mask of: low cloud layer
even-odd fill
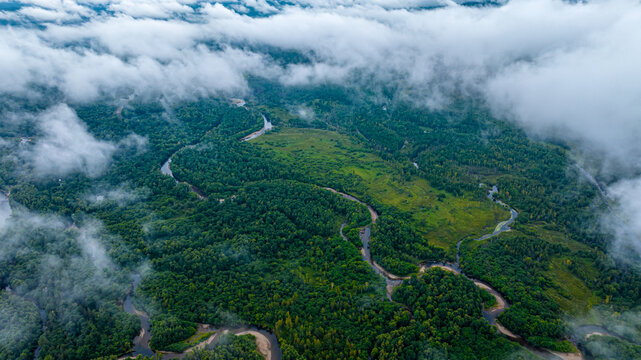
[[[12,272],[4,279],[14,292],[35,300],[42,305],[61,307],[65,304],[85,299],[88,291],[111,291],[115,288],[122,289],[123,285],[116,284],[112,278],[117,268],[108,255],[104,242],[105,234],[100,223],[95,220],[86,219],[81,226],[71,225],[64,219],[54,215],[43,215],[15,208],[10,218],[6,220],[0,228],[0,234],[3,240],[0,246],[0,264],[28,263],[35,272],[37,283],[33,282],[34,276],[32,272],[23,273],[18,271]]]
[[[616,240],[611,246],[611,250],[618,258],[638,266],[638,260],[641,255],[641,178],[633,178],[619,181],[611,185],[608,189],[608,196],[614,201],[615,206],[612,212],[605,214],[602,218],[603,228],[607,231],[615,235]]]
[[[50,175],[61,176],[71,172],[80,171],[84,172],[90,176],[95,176],[101,173],[106,167],[116,149],[115,145],[109,142],[99,140],[89,133],[84,123],[80,120],[72,109],[65,105],[58,105],[38,115],[36,120],[43,135],[35,141],[33,145],[27,147],[22,154],[27,162],[37,175],[44,176]]]
[[[135,202],[147,195],[144,191],[134,189],[124,184],[118,187],[102,186],[97,186],[90,192],[86,194],[85,198],[90,204],[99,206],[106,204],[116,204],[119,206],[124,206]],[[2,209],[1,196],[0,199],[0,223],[2,218]]]
[[[43,97],[43,91],[58,91],[66,103],[84,103],[106,98],[114,101],[131,96],[177,100],[216,95],[246,95],[249,91],[246,75],[257,75],[289,85],[336,83],[395,84],[404,98],[421,105],[439,107],[454,90],[486,99],[496,115],[517,123],[536,136],[567,142],[576,148],[602,181],[618,182],[607,191],[618,200],[616,210],[629,226],[631,237],[618,234],[614,248],[626,248],[641,257],[640,197],[634,184],[641,171],[641,77],[638,61],[641,56],[641,3],[630,0],[600,0],[577,2],[554,0],[513,0],[497,6],[460,6],[461,2],[416,0],[339,1],[317,0],[281,1],[250,0],[213,3],[190,0],[96,0],[77,2],[70,0],[28,0],[13,9],[0,11],[0,21],[9,24],[0,28],[0,95]],[[32,163],[45,174],[55,174],[58,169],[98,174],[115,150],[113,145],[92,138],[64,105],[49,111],[67,119],[47,123],[48,133],[40,144],[34,145]],[[260,49],[295,51],[310,61],[294,64],[280,64]],[[63,140],[70,130],[78,132],[86,146],[69,145]],[[53,147],[61,157],[35,156]],[[86,149],[97,155],[89,159]]]
[[[90,133],[86,125],[67,104],[59,104],[36,114],[30,113],[11,113],[7,118],[15,124],[36,124],[36,136],[29,138],[25,138],[18,150],[17,155],[25,167],[24,171],[37,178],[56,177],[63,177],[71,173],[82,172],[91,178],[102,174],[111,162],[113,155],[122,150],[134,149],[138,152],[143,152],[147,150],[148,138],[132,133],[117,142],[106,141],[98,139]]]

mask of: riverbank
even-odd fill
[[[270,332],[254,327],[241,326],[231,327],[222,327],[216,328],[212,325],[208,324],[198,324],[198,328],[197,332],[194,336],[201,334],[212,333],[207,338],[195,345],[186,349],[180,353],[162,351],[158,351],[163,355],[163,359],[183,359],[191,352],[196,350],[211,349],[216,345],[223,335],[230,334],[235,336],[252,335],[255,339],[257,350],[266,360],[281,360],[282,354],[276,335]]]
[[[238,335],[252,334],[256,339],[257,348],[266,360],[280,360],[281,356],[280,346],[277,337],[272,333],[252,327],[233,327],[213,328],[213,326],[208,324],[200,324],[196,334],[201,334],[205,332],[215,332],[209,338],[187,349],[181,353],[177,353],[161,351],[164,359],[182,359],[187,353],[197,349],[208,348],[217,338],[221,332],[228,332]],[[139,335],[133,339],[134,347],[132,352],[118,359],[127,359],[134,358],[138,355],[149,356],[153,356],[155,352],[150,348],[149,343],[151,336],[151,327],[149,317],[146,313],[135,308],[133,304],[133,294],[140,281],[140,276],[136,275],[132,277],[132,290],[123,303],[123,308],[126,312],[138,316],[141,322],[141,329]],[[181,183],[187,185],[191,191],[195,193],[199,199],[203,200],[207,199],[206,195],[195,186],[186,182],[177,180],[170,168],[173,154],[162,165],[160,170],[162,174],[171,177],[177,183]],[[248,141],[257,138],[273,128],[272,123],[262,114],[264,124],[261,129],[241,139],[241,141]],[[179,151],[185,148],[192,148],[197,145],[189,145],[178,150]],[[236,106],[244,106],[244,102],[236,102]],[[220,204],[226,199],[219,199]],[[235,199],[235,195],[230,198]]]
[[[490,293],[496,299],[496,304],[489,308],[483,308],[483,316],[490,324],[495,326],[499,332],[535,354],[547,359],[578,360],[583,359],[582,353],[562,353],[532,346],[519,336],[513,333],[496,321],[498,316],[510,306],[503,296],[488,284],[476,279],[470,278],[461,271],[460,264],[460,247],[463,240],[460,240],[457,244],[456,264],[444,263],[427,263],[419,264],[419,276],[429,269],[436,267],[465,277],[470,280],[478,287]],[[379,274],[386,281],[386,294],[389,301],[392,301],[393,289],[411,277],[399,277],[386,270],[373,260],[370,250],[369,243],[371,235],[371,226],[366,226],[359,231],[363,247],[360,250],[364,261],[368,262],[375,273]],[[518,216],[518,212],[493,196],[498,192],[498,187],[494,186],[488,191],[488,198],[500,205],[509,209],[510,213],[510,218],[497,224],[492,233],[482,236],[472,241],[482,241],[499,235],[504,232],[511,230],[510,226]],[[353,196],[343,193],[331,188],[326,187],[325,189],[340,195],[347,200],[354,201],[366,206],[370,212],[373,225],[378,218],[378,213],[369,205]],[[347,240],[342,232],[344,224],[340,228],[341,236]]]

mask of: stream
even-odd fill
[[[460,246],[464,240],[460,240],[457,245],[456,263],[420,263],[419,276],[430,268],[437,267],[464,276],[473,282],[476,286],[485,290],[495,297],[496,301],[495,305],[482,311],[484,317],[490,325],[495,325],[499,331],[511,340],[516,342],[533,353],[546,359],[578,360],[583,358],[581,353],[562,353],[536,347],[529,344],[522,338],[508,330],[496,321],[499,314],[509,308],[509,304],[502,295],[488,284],[476,279],[471,278],[464,274],[460,267]],[[390,273],[373,260],[369,244],[371,233],[371,224],[360,230],[360,237],[363,245],[361,252],[364,261],[368,262],[375,273],[381,276],[386,281],[386,294],[389,301],[393,301],[392,297],[393,289],[411,277],[400,277]],[[480,241],[485,240],[510,230],[510,226],[518,216],[518,212],[493,196],[498,192],[498,188],[494,185],[488,192],[489,199],[510,210],[510,218],[497,224],[493,232],[482,236],[473,241]],[[376,222],[378,215],[374,209],[369,205],[354,197],[331,188],[324,188],[338,194],[344,198],[367,206],[371,216],[372,224]],[[346,224],[341,224],[340,235],[347,240],[343,233],[343,229]]]
[[[496,321],[497,317],[510,306],[500,293],[489,285],[477,279],[470,278],[461,271],[460,264],[460,247],[464,239],[457,243],[456,263],[420,263],[419,275],[431,267],[437,267],[464,276],[473,282],[476,286],[485,290],[495,297],[497,303],[489,309],[483,309],[483,316],[491,325],[495,325],[499,332],[536,354],[546,359],[582,359],[581,353],[560,353],[532,346],[519,336],[511,332]],[[266,360],[280,360],[281,355],[278,341],[275,335],[264,330],[228,327],[218,329],[209,339],[179,354],[173,353],[164,353],[166,359],[182,359],[188,351],[198,348],[210,348],[215,342],[220,331],[229,332],[239,335],[253,331],[257,341],[257,347]],[[372,258],[369,242],[371,237],[371,224],[360,230],[359,236],[362,243],[361,253],[363,260],[370,264],[373,271],[383,278],[386,284],[386,295],[388,300],[392,301],[393,289],[411,277],[399,277],[387,271]],[[495,184],[488,192],[488,198],[494,202],[508,209],[510,213],[510,218],[497,224],[492,232],[473,240],[478,241],[486,240],[507,231],[511,230],[510,226],[518,216],[518,212],[493,196],[499,191]],[[378,213],[368,204],[351,195],[326,187],[325,189],[340,195],[347,200],[354,201],[367,207],[371,217],[372,224],[375,224],[378,218]],[[264,123],[261,129],[240,139],[242,141],[247,141],[257,138],[273,128],[272,123],[261,113]],[[161,167],[161,172],[179,182],[174,176],[170,168],[171,155]],[[205,195],[196,187],[183,181],[200,199],[206,199]],[[140,339],[144,344],[144,336],[150,337],[150,329],[144,334],[145,324],[141,316],[142,329],[141,333],[136,339]],[[605,329],[598,326],[593,326],[601,330],[594,330],[592,334],[609,334]],[[344,240],[347,240],[342,230],[346,224],[341,224],[340,234]],[[201,327],[208,327],[209,325],[199,324],[199,332]],[[148,340],[147,338],[145,352],[148,348]],[[412,163],[417,169],[418,164]]]
[[[176,179],[171,170],[170,165],[172,160],[172,156],[176,153],[173,153],[165,162],[160,169],[162,174],[169,176],[177,183],[181,183],[187,185],[191,191],[195,193],[200,200],[206,200],[207,198],[201,190],[194,186],[186,182],[180,181]],[[177,150],[179,151],[185,148],[191,149],[195,147],[195,145],[189,145]]]
[[[181,183],[187,185],[191,191],[195,193],[200,200],[206,200],[207,198],[205,194],[201,190],[195,186],[183,181],[179,181],[174,175],[170,167],[172,160],[173,155],[179,151],[185,148],[191,149],[197,145],[188,145],[178,150],[169,157],[161,167],[161,174],[169,176],[177,183]],[[259,130],[240,139],[242,141],[248,141],[256,138],[264,134],[269,131],[274,127],[272,123],[261,113],[263,120],[263,127]],[[224,201],[224,199],[219,199],[220,203]],[[244,105],[244,102],[241,104]]]
[[[488,284],[476,279],[470,278],[460,270],[460,247],[463,239],[457,243],[456,263],[421,263],[419,275],[429,268],[436,267],[464,276],[495,297],[496,305],[483,311],[483,317],[492,325],[497,326],[498,330],[512,340],[517,342],[536,354],[547,359],[582,359],[581,354],[573,354],[559,353],[531,346],[519,336],[514,334],[495,321],[499,314],[511,306],[499,293]],[[162,352],[164,359],[182,359],[191,351],[198,349],[210,349],[216,346],[221,335],[225,333],[240,335],[250,334],[255,336],[258,350],[266,360],[281,360],[282,354],[276,335],[265,330],[254,327],[241,326],[216,328],[208,324],[200,324],[197,333],[214,332],[208,339],[180,353]],[[141,324],[140,332],[133,340],[133,351],[118,359],[126,359],[140,355],[152,357],[155,353],[149,346],[152,330],[149,316],[146,312],[136,309],[133,300],[134,293],[141,281],[141,276],[133,273],[131,290],[123,302],[123,310],[138,317]],[[375,273],[382,277],[386,283],[386,293],[388,300],[392,301],[392,291],[410,277],[399,277],[387,271],[372,258],[369,242],[371,237],[371,226],[369,225],[360,230],[362,245],[361,252],[363,260],[369,263]],[[518,212],[493,196],[499,191],[494,185],[488,193],[488,197],[496,203],[508,209],[511,215],[509,219],[498,223],[492,233],[484,235],[474,240],[479,241],[488,239],[510,230],[510,226],[518,216]],[[602,335],[622,338],[621,336],[597,325],[584,325],[577,329],[572,339],[573,344],[593,335]],[[8,195],[0,190],[0,230],[4,227],[12,213]],[[376,223],[379,215],[371,206],[352,196],[330,188],[325,189],[341,195],[345,199],[365,205],[370,213],[372,224]],[[241,141],[248,141],[257,138],[273,128],[272,123],[262,114],[264,124],[261,129],[241,139]],[[22,298],[35,304],[38,310],[42,324],[42,331],[46,331],[46,312],[36,304],[34,300],[22,296]],[[170,166],[171,155],[161,167],[162,174],[169,176],[179,183],[172,173]],[[185,182],[179,182],[185,184],[202,200],[207,198],[198,188]],[[40,357],[40,345],[34,351],[34,360]],[[4,290],[16,296],[20,296],[7,286]],[[344,240],[347,240],[342,230],[346,224],[341,225],[340,234]],[[605,195],[598,183],[594,182],[605,198]],[[190,145],[186,148],[191,148],[196,145]],[[417,163],[412,164],[418,168]]]
[[[199,324],[196,335],[205,333],[214,332],[207,339],[187,349],[181,353],[168,352],[162,351],[163,359],[183,359],[190,352],[201,349],[214,349],[220,342],[221,336],[227,334],[232,334],[236,336],[251,335],[255,337],[258,351],[266,360],[281,360],[282,354],[276,335],[263,329],[252,326],[228,326],[216,328],[209,324]]]
[[[276,335],[268,331],[251,326],[235,326],[221,327],[217,328],[209,324],[198,324],[198,329],[196,335],[210,332],[214,333],[207,339],[186,349],[180,353],[161,351],[157,352],[163,355],[163,359],[183,359],[188,353],[198,349],[211,349],[217,346],[220,335],[226,333],[230,333],[236,335],[244,335],[248,334],[253,335],[256,339],[257,349],[263,356],[267,360],[281,360],[282,354]],[[135,315],[139,318],[141,325],[140,333],[133,340],[133,350],[129,353],[123,356],[119,357],[119,360],[134,358],[139,355],[150,357],[155,354],[149,344],[152,330],[149,316],[146,312],[136,309],[133,300],[135,290],[139,285],[141,281],[141,276],[137,274],[131,274],[132,284],[131,290],[123,303],[123,308],[125,312]]]
[[[139,285],[141,281],[141,276],[137,274],[131,274],[132,284],[131,290],[123,303],[123,310],[128,313],[135,315],[139,318],[141,325],[141,329],[138,335],[133,339],[133,351],[119,359],[126,359],[131,357],[135,357],[139,355],[148,356],[153,356],[154,352],[150,347],[151,329],[150,318],[146,312],[136,309],[133,303],[133,297],[136,289]]]
[[[263,115],[265,114],[261,114],[262,117],[264,122],[263,127],[259,130],[253,133],[242,138],[241,141],[248,141],[256,138],[262,135],[266,132],[272,129],[273,127],[272,123]]]
[[[211,325],[207,324],[199,324],[197,335],[206,332],[215,332],[206,340],[179,353],[160,351],[163,355],[163,359],[182,359],[190,352],[196,349],[209,349],[216,345],[216,341],[221,333],[231,333],[235,335],[241,335],[250,334],[255,336],[258,350],[266,360],[281,360],[282,354],[276,335],[265,330],[254,327],[240,326],[215,328]],[[132,290],[123,303],[123,308],[125,312],[136,315],[140,319],[141,325],[141,329],[139,335],[135,337],[133,341],[134,347],[133,351],[118,359],[127,359],[138,355],[149,356],[153,356],[154,352],[149,345],[152,330],[148,314],[135,308],[133,301],[134,291],[140,283],[141,279],[140,275],[132,275]],[[201,190],[190,184],[176,179],[170,167],[173,153],[161,167],[161,173],[171,177],[177,183],[181,183],[186,185],[202,200],[208,199]],[[239,140],[243,141],[248,141],[257,138],[273,128],[273,124],[261,113],[264,123],[261,129]],[[197,145],[188,145],[175,152],[177,152],[185,148],[193,148]],[[225,199],[219,199],[221,203]],[[244,102],[240,105],[244,106]]]

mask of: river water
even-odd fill
[[[470,278],[461,271],[460,264],[460,246],[463,240],[457,242],[457,263],[432,263],[420,264],[419,275],[430,268],[437,267],[464,276],[473,282],[477,286],[489,292],[496,300],[496,305],[482,311],[484,318],[492,325],[496,325],[498,330],[512,340],[517,342],[533,353],[546,359],[582,359],[582,355],[574,353],[559,353],[532,346],[519,336],[514,334],[499,324],[496,320],[499,314],[506,310],[510,306],[500,293],[488,284],[476,279]],[[368,262],[375,273],[381,276],[386,281],[386,293],[388,300],[392,301],[392,290],[410,277],[399,277],[388,272],[372,259],[369,243],[371,236],[371,227],[367,226],[360,230],[360,237],[363,245],[361,252],[364,261]],[[518,216],[518,212],[501,201],[494,198],[494,194],[498,193],[498,188],[494,185],[488,193],[488,197],[496,203],[509,209],[511,214],[509,219],[498,223],[493,232],[474,239],[478,241],[485,240],[510,230],[510,226]],[[372,207],[351,195],[339,192],[331,188],[324,188],[339,194],[344,198],[367,206],[372,218],[372,223],[376,222],[378,215]],[[340,233],[343,239],[347,240],[342,231],[345,224],[340,228]]]
[[[254,335],[257,340],[257,345],[267,360],[280,360],[282,355],[276,334],[254,327],[246,327],[242,326],[232,327],[212,328],[207,324],[200,324],[199,329],[208,329],[208,331],[217,331],[205,343],[196,347],[200,348],[204,345],[208,347],[215,345],[215,340],[220,333],[225,332],[241,335],[246,333]],[[154,355],[154,351],[150,349],[149,342],[152,330],[148,314],[135,308],[133,301],[134,292],[141,280],[140,275],[132,275],[132,289],[130,293],[123,302],[123,308],[125,312],[136,315],[140,319],[141,325],[141,332],[133,339],[134,348],[132,352],[120,358],[123,359],[139,355],[150,356]],[[160,169],[162,174],[169,176],[178,183],[184,183],[202,200],[206,199],[205,194],[201,192],[198,188],[188,183],[178,181],[170,168],[173,154],[163,164]],[[261,113],[264,123],[263,128],[241,139],[241,141],[248,141],[257,138],[273,128],[272,123]],[[191,348],[182,353],[176,353],[164,352],[163,359],[181,359],[194,348]],[[179,151],[185,148],[192,148],[197,145],[189,145],[178,150]]]
[[[491,325],[496,325],[499,331],[534,353],[547,359],[581,358],[581,354],[566,354],[554,353],[545,349],[534,348],[518,336],[506,329],[496,322],[497,316],[509,307],[509,303],[491,286],[479,280],[467,277],[460,269],[460,247],[463,240],[460,240],[457,245],[456,263],[442,263],[420,264],[421,272],[432,267],[437,267],[460,274],[473,281],[475,285],[487,291],[495,297],[497,304],[491,308],[483,310],[483,316]],[[410,277],[399,277],[388,272],[373,260],[369,244],[371,236],[371,227],[366,225],[360,232],[362,246],[361,253],[364,261],[368,262],[373,270],[386,281],[386,293],[388,300],[392,301],[392,293],[394,288]],[[510,218],[497,224],[493,232],[482,236],[474,240],[479,241],[488,239],[510,230],[510,226],[518,216],[518,212],[493,196],[499,191],[496,185],[488,191],[488,199],[510,210]],[[266,360],[279,360],[281,356],[277,338],[274,334],[254,328],[254,331],[262,331],[264,336],[269,339],[270,349],[269,356],[265,355]],[[379,215],[371,206],[348,194],[342,193],[330,188],[324,188],[340,195],[347,200],[354,201],[366,206],[370,213],[373,225],[376,221]],[[264,123],[263,128],[241,139],[241,141],[247,141],[257,138],[274,127],[262,113]],[[161,166],[161,172],[175,179],[170,169],[171,157]],[[243,328],[221,328],[220,330],[229,331],[236,334],[247,330]],[[185,353],[180,354],[166,354],[164,358],[171,359],[184,357]],[[218,332],[206,341],[208,347],[213,346]],[[199,197],[205,198],[195,187],[187,184]],[[343,233],[344,223],[340,229],[340,235],[347,240]],[[412,164],[418,168],[417,163]]]
[[[430,268],[437,267],[464,276],[473,282],[477,286],[487,291],[496,298],[496,303],[493,307],[483,310],[483,317],[491,324],[497,326],[498,331],[540,357],[552,360],[578,360],[583,358],[582,353],[561,353],[538,347],[532,346],[519,336],[511,332],[496,321],[497,317],[510,306],[500,293],[486,283],[469,277],[463,273],[460,267],[460,246],[464,240],[460,240],[457,244],[456,263],[430,263],[420,264],[419,275]],[[370,249],[369,243],[371,236],[371,227],[367,226],[360,231],[360,236],[363,246],[361,252],[364,261],[368,262],[375,273],[381,276],[386,281],[387,298],[392,301],[391,295],[394,288],[410,277],[399,277],[388,272],[373,260]],[[473,240],[480,241],[488,239],[510,230],[510,226],[518,216],[518,212],[493,196],[498,192],[498,187],[494,186],[488,192],[489,199],[510,210],[510,218],[497,224],[493,232]],[[626,340],[621,336],[599,325],[585,325],[576,329],[570,339],[575,345],[584,339],[592,335],[600,335],[611,336]],[[372,207],[358,199],[350,195],[342,193],[330,188],[324,188],[338,194],[344,198],[367,206],[372,218],[372,223],[376,222],[378,215]],[[348,240],[343,233],[344,223],[339,230],[343,239]]]
[[[215,332],[211,336],[202,342],[188,349],[181,353],[163,352],[163,359],[183,359],[190,352],[196,349],[205,349],[209,350],[213,349],[219,344],[223,335],[228,334],[232,334],[238,336],[247,335],[251,335],[255,337],[258,351],[267,360],[281,360],[282,356],[282,352],[276,335],[268,331],[252,326],[231,326],[217,327],[207,324],[199,324],[198,334],[210,332]]]
[[[207,197],[200,189],[193,185],[183,181],[179,181],[174,175],[171,169],[171,164],[174,153],[164,162],[160,169],[162,174],[169,176],[177,183],[182,183],[188,186],[192,192],[194,192],[200,200],[206,200]],[[241,139],[241,141],[248,141],[256,138],[264,134],[269,130],[273,129],[273,125],[262,113],[261,115],[264,122],[263,127],[259,130]],[[188,145],[176,151],[177,152],[185,148],[193,148],[197,145]]]
[[[141,325],[141,329],[138,335],[133,339],[133,351],[123,358],[131,357],[135,357],[139,355],[148,356],[153,356],[154,352],[150,348],[149,342],[151,337],[151,326],[149,317],[146,312],[136,309],[133,303],[133,297],[136,289],[139,285],[141,281],[141,276],[137,274],[132,274],[131,277],[132,281],[132,285],[130,293],[125,299],[123,303],[123,308],[125,312],[135,315],[139,318]]]
[[[249,141],[258,137],[262,135],[273,128],[273,124],[263,115],[265,114],[261,114],[262,117],[264,122],[263,127],[259,130],[241,139],[243,141]]]
[[[198,333],[209,332],[216,332],[209,339],[188,349],[181,353],[163,352],[163,359],[182,359],[191,351],[195,349],[211,349],[217,345],[216,340],[224,333],[230,333],[236,335],[241,335],[250,334],[255,336],[258,350],[264,356],[266,360],[281,360],[282,354],[276,335],[265,330],[254,327],[245,326],[223,327],[216,328],[208,324],[199,324],[199,328]],[[141,276],[137,274],[131,276],[132,282],[132,286],[129,294],[123,302],[123,308],[125,312],[135,315],[139,318],[141,325],[141,329],[138,335],[133,339],[133,351],[118,359],[128,359],[139,355],[148,356],[153,356],[155,353],[150,347],[149,343],[152,330],[149,317],[146,312],[136,309],[133,302],[133,298],[135,290],[139,285],[141,281]]]

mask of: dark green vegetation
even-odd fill
[[[514,232],[482,242],[465,241],[461,250],[465,272],[492,285],[514,305],[498,320],[534,344],[568,350],[562,316],[606,300],[621,308],[638,302],[640,280],[634,273],[617,269],[604,252],[606,240],[581,227],[590,218],[589,205],[597,201],[595,191],[566,171],[569,163],[563,147],[535,142],[517,130],[490,117],[479,105],[456,100],[442,111],[422,110],[405,103],[383,104],[360,100],[348,90],[321,86],[311,89],[288,89],[251,78],[256,96],[245,109],[214,100],[175,105],[169,117],[161,105],[132,103],[117,116],[113,105],[76,106],[77,113],[97,138],[117,142],[134,132],[149,139],[145,149],[125,147],[117,151],[109,168],[96,179],[77,173],[58,178],[31,179],[17,160],[1,163],[0,185],[10,191],[13,207],[27,218],[45,214],[61,225],[42,226],[42,230],[25,232],[20,244],[28,244],[29,252],[10,251],[0,259],[0,286],[15,289],[16,295],[3,292],[0,302],[0,317],[31,335],[10,341],[0,349],[1,358],[29,358],[40,343],[42,359],[86,359],[127,353],[140,327],[136,318],[123,312],[120,305],[131,287],[128,275],[148,266],[136,295],[137,306],[152,315],[152,348],[180,350],[200,322],[215,325],[252,324],[276,333],[285,359],[394,358],[506,358],[517,346],[499,335],[481,316],[482,303],[490,299],[464,277],[433,270],[400,286],[393,295],[394,303],[385,301],[384,282],[360,259],[358,229],[371,221],[366,208],[322,188],[328,186],[354,195],[371,204],[381,215],[373,230],[371,252],[380,264],[397,275],[415,274],[419,261],[454,260],[456,242],[491,232],[498,221],[508,218],[506,210],[489,201],[479,183],[500,184],[500,197],[520,212]],[[242,336],[212,351],[192,355],[198,359],[256,358],[255,345]],[[112,262],[99,269],[83,256],[83,236],[90,228]],[[11,145],[2,149],[5,155],[19,150],[19,137],[39,135],[36,129],[5,124],[1,131]],[[261,111],[276,124],[277,130],[248,143],[238,140],[262,126]],[[207,197],[201,201],[187,186],[161,174],[159,168],[172,155],[171,169],[177,180],[191,184]],[[312,110],[316,118],[304,121],[285,110],[298,104]],[[46,329],[43,333],[37,309],[45,309]],[[347,243],[338,235],[341,224],[346,222]],[[108,197],[111,189],[134,196]],[[69,282],[80,297],[67,297]],[[103,201],[92,201],[97,194],[106,194]],[[54,258],[56,266],[42,267]]]
[[[198,350],[185,357],[186,360],[233,360],[237,359],[252,360],[263,360],[262,356],[256,349],[255,338],[251,335],[235,336],[231,335],[218,340],[218,344],[212,350]]]
[[[441,261],[444,257],[444,252],[442,249],[433,247],[422,237],[417,233],[409,219],[405,219],[399,214],[381,216],[374,227],[373,240],[371,243],[371,250],[379,264],[392,273],[400,275],[404,275],[417,272],[416,264],[420,262],[433,261]]]
[[[421,278],[413,277],[394,292],[394,300],[407,305],[413,316],[396,323],[397,329],[392,333],[379,336],[377,350],[371,355],[379,359],[413,359],[419,357],[424,353],[438,353],[445,358],[470,359],[501,359],[515,350],[516,346],[507,340],[498,337],[495,331],[481,316],[483,299],[481,291],[470,281],[461,276],[439,269],[430,269]],[[425,346],[425,339],[429,339],[430,347]]]
[[[72,226],[65,228],[58,218],[26,214],[19,210],[14,210],[14,221],[3,229],[3,258],[0,274],[4,288],[8,286],[12,290],[2,295],[0,306],[3,338],[10,338],[9,346],[0,350],[3,359],[32,358],[32,352],[37,346],[41,346],[41,354],[56,354],[56,358],[73,359],[86,359],[98,355],[125,352],[129,347],[131,338],[138,333],[139,325],[136,318],[123,312],[117,304],[127,288],[118,284],[124,279],[108,263],[104,263],[99,254],[93,258],[85,256],[95,237],[99,236],[91,223],[80,229]],[[44,332],[40,317],[44,316]]]
[[[563,351],[573,351],[569,343],[554,343],[548,339],[562,339],[564,332],[563,324],[558,317],[559,307],[551,298],[545,295],[544,290],[554,285],[542,274],[549,262],[551,257],[555,254],[561,253],[564,248],[560,245],[552,245],[535,237],[530,238],[513,234],[508,234],[493,241],[487,246],[482,247],[472,256],[464,252],[463,268],[469,275],[484,281],[491,281],[492,285],[513,305],[499,316],[499,321],[508,328],[516,331],[531,343],[543,347]]]
[[[593,335],[588,338],[584,344],[584,348],[591,358],[597,360],[601,360],[617,358],[620,359],[637,359],[641,358],[641,346],[637,345],[612,337],[607,336]]]
[[[264,360],[263,356],[257,351],[254,335],[243,335],[239,336],[229,335],[223,335],[208,349],[195,350],[185,355],[184,360],[235,360],[239,359],[246,360]],[[147,357],[140,355],[134,358],[136,360],[161,360],[160,356]],[[97,359],[95,360],[116,360],[117,356],[110,356]]]
[[[284,128],[256,139],[255,143],[263,148],[273,150],[277,159],[293,167],[304,167],[313,182],[338,189],[354,195],[372,205],[380,212],[395,217],[398,221],[402,221],[420,236],[407,243],[409,247],[426,247],[428,243],[448,249],[453,258],[454,246],[459,239],[471,235],[480,235],[491,231],[499,220],[510,217],[505,209],[488,202],[483,191],[470,192],[457,196],[442,190],[438,190],[422,177],[407,158],[393,159],[389,153],[371,148],[369,142],[362,138],[325,130]],[[414,266],[422,259],[418,257],[411,261],[401,260],[408,266]],[[405,248],[404,254],[412,254],[409,248]],[[384,260],[383,255],[374,254],[380,260]],[[396,249],[401,244],[394,244]]]
[[[181,352],[184,350],[185,346],[180,346],[179,342],[195,334],[196,330],[196,324],[182,320],[174,315],[160,314],[154,318],[151,325],[154,330],[150,343],[150,347],[153,349]],[[175,344],[174,347],[170,345]]]
[[[37,308],[33,303],[23,300],[18,297],[8,293],[3,293],[0,297],[0,321],[3,325],[0,329],[0,335],[3,340],[3,346],[0,350],[0,358],[5,359],[19,359],[21,360],[34,358],[31,351],[37,341],[37,335],[41,330],[41,323]]]

